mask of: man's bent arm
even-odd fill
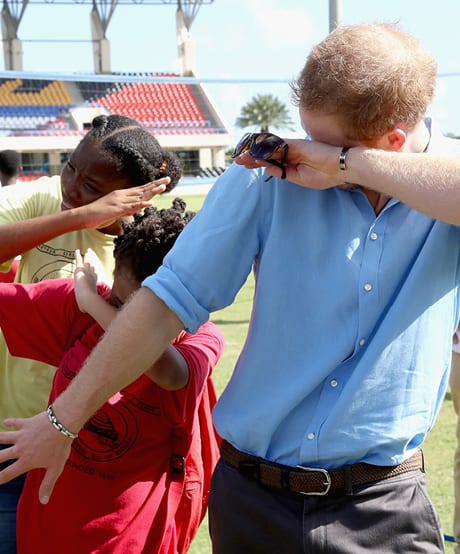
[[[89,418],[114,394],[135,380],[153,364],[182,329],[183,325],[178,318],[150,289],[141,288],[118,313],[101,341],[92,352],[79,373],[66,390],[53,402],[54,414],[60,425],[74,433],[78,432]],[[0,472],[0,485],[34,468],[45,468],[45,474],[39,490],[40,502],[47,504],[57,479],[62,471],[70,452],[71,439],[52,425],[46,411],[30,418],[4,420],[12,431],[0,432],[0,444],[12,445],[0,451],[0,463],[10,460],[15,461]]]
[[[286,141],[288,145],[287,158],[288,163],[286,179],[290,181],[309,188],[324,189],[346,182],[359,184],[398,199],[409,206],[431,217],[451,224],[460,225],[460,156],[435,156],[428,153],[418,153],[396,152],[360,147],[352,147],[346,154],[346,171],[339,169],[339,155],[342,148],[304,139],[291,139]],[[236,162],[249,168],[265,166],[268,174],[280,177],[282,171],[275,166],[254,160],[247,154],[243,154]]]
[[[460,225],[460,156],[435,156],[428,153],[409,153],[357,148],[350,150],[347,166],[350,170],[341,173],[349,173],[344,179],[365,183],[369,187],[396,198],[415,209],[435,219],[456,225]]]
[[[70,429],[78,431],[93,414],[114,394],[146,372],[183,328],[182,322],[149,288],[141,287],[115,317],[100,342],[89,356],[82,369],[68,387],[53,403],[56,414],[63,425]]]

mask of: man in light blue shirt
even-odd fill
[[[108,396],[142,374],[182,328],[194,333],[212,312],[230,304],[252,270],[255,277],[255,295],[248,335],[233,374],[214,411],[214,422],[223,439],[222,457],[213,476],[209,517],[214,553],[405,553],[437,554],[444,551],[439,522],[427,494],[420,448],[438,413],[448,380],[452,336],[459,319],[458,301],[460,228],[460,181],[445,173],[445,181],[408,179],[394,160],[407,155],[459,155],[460,142],[442,137],[425,115],[435,89],[436,64],[412,37],[387,24],[364,24],[338,28],[313,49],[293,89],[303,128],[312,141],[271,142],[273,137],[248,135],[238,147],[243,156],[218,179],[201,209],[158,270],[122,311],[82,372],[54,404],[54,413],[63,427],[75,432]],[[45,413],[28,420],[11,420],[10,425],[20,428],[14,453],[20,460],[0,474],[1,481],[35,465],[48,468],[40,494],[45,504],[70,447],[70,439],[55,432]],[[270,181],[263,168],[256,169],[258,156],[271,160]],[[302,143],[313,160],[304,164]],[[0,461],[14,454],[2,451]],[[332,158],[338,170],[329,171]]]
[[[456,288],[460,243],[460,230],[427,217],[395,199],[389,199],[377,217],[362,189],[345,190],[337,187],[318,191],[272,180],[264,184],[264,173],[231,166],[213,188],[187,239],[180,241],[158,272],[143,283],[177,313],[187,330],[196,331],[212,312],[228,305],[246,279],[254,261],[256,296],[247,340],[233,374],[215,410],[214,419],[220,435],[240,449],[283,464],[332,468],[361,461],[381,465],[396,465],[415,452],[433,424],[443,398],[448,369],[449,349],[457,315]],[[460,154],[460,141],[432,135],[430,143],[455,144]],[[431,368],[429,372],[417,370],[417,364]],[[416,354],[408,345],[418,345]],[[431,341],[423,340],[428,331]]]

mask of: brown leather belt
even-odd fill
[[[422,450],[418,450],[413,456],[397,466],[379,466],[363,463],[359,463],[329,470],[299,466],[295,467],[280,465],[251,455],[238,450],[229,443],[223,439],[221,446],[221,459],[238,469],[244,476],[257,481],[264,486],[306,495],[325,495],[330,491],[340,489],[351,491],[353,486],[361,485],[387,479],[407,472],[424,469]]]

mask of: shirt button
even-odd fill
[[[309,440],[313,440],[315,437],[315,433],[312,432],[308,434],[307,437]]]
[[[368,283],[367,282],[364,286],[364,290],[367,292],[371,291],[373,287],[372,288],[372,284]]]
[[[377,233],[373,232],[370,235],[370,239],[373,241],[375,241],[378,237]]]
[[[333,379],[330,382],[330,386],[334,388],[337,387],[338,383],[337,380]]]
[[[359,345],[362,346],[364,345],[366,341],[364,340],[366,339],[362,338],[359,340]]]

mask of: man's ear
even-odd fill
[[[389,151],[394,151],[394,152],[402,150],[407,140],[407,135],[406,131],[398,127],[387,132],[380,138],[376,142],[376,148]]]

